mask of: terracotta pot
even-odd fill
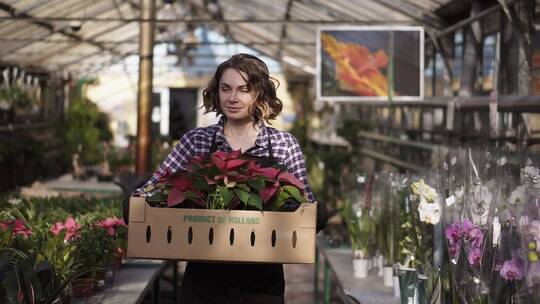
[[[100,272],[95,272],[93,290],[98,292],[103,291],[103,290],[105,286],[105,279],[106,275],[105,271],[98,271]]]
[[[92,296],[93,292],[94,284],[94,279],[88,278],[81,278],[73,281],[72,284],[73,296],[79,298],[84,298]]]
[[[60,295],[60,303],[63,304],[71,304],[73,295],[72,285],[70,282],[64,289]]]
[[[112,266],[115,271],[117,271],[121,269],[123,260],[125,255],[125,251],[123,249],[119,248],[117,248],[117,251],[112,261]]]

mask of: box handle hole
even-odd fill
[[[170,245],[172,237],[172,233],[171,226],[168,226],[167,233],[167,241]]]
[[[188,244],[192,244],[193,238],[193,231],[191,225],[188,230]]]
[[[253,247],[255,243],[255,238],[256,238],[254,230],[253,232],[252,230],[250,238],[251,246]]]
[[[297,235],[296,231],[293,231],[292,240],[292,247],[295,248],[296,248],[297,242]]]
[[[276,231],[274,230],[272,230],[271,240],[272,244],[272,247],[275,247],[277,237],[276,235]]]
[[[212,245],[213,243],[214,238],[214,234],[213,227],[211,227],[209,231],[209,244]]]
[[[146,239],[147,243],[149,243],[151,239],[151,226],[149,225],[147,225],[146,232]]]
[[[232,246],[234,242],[234,228],[231,228],[230,233],[230,237],[229,235],[230,241],[230,245]]]

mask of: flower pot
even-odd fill
[[[400,285],[399,276],[395,275],[393,277],[394,296],[395,297],[399,298],[401,294],[400,289]]]
[[[93,289],[98,292],[103,290],[105,286],[105,279],[106,275],[105,271],[99,271],[95,273],[95,279]]]
[[[63,304],[71,304],[73,295],[72,284],[73,283],[68,283],[60,295],[60,303]]]
[[[394,285],[393,282],[393,268],[390,266],[386,266],[384,267],[383,268],[383,276],[384,286],[391,287]]]
[[[121,256],[115,256],[112,261],[112,267],[115,271],[119,271],[122,267],[122,263],[123,259]]]
[[[383,255],[379,255],[377,258],[377,268],[378,270],[377,275],[381,277],[384,275],[383,269],[384,263],[384,257]]]
[[[353,264],[354,276],[360,278],[366,278],[368,275],[369,259],[353,259]]]
[[[114,284],[115,275],[116,271],[113,267],[112,265],[108,267],[107,268],[105,272],[105,285],[110,285]]]
[[[125,251],[120,248],[118,248],[115,255],[113,256],[112,263],[112,268],[116,271],[120,270],[122,266],[123,258],[124,260]]]
[[[92,296],[93,292],[94,283],[94,279],[90,278],[82,278],[74,280],[72,284],[73,296],[77,298],[84,298]]]
[[[400,267],[399,272],[400,296],[402,304],[410,304],[417,303],[418,298],[416,297],[418,284],[418,274],[416,269],[410,268],[404,268]]]

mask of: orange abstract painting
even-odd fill
[[[368,48],[360,44],[341,42],[332,36],[324,33],[320,35],[323,49],[328,53],[335,63],[335,78],[339,83],[341,89],[353,92],[361,96],[388,96],[388,78],[379,70],[386,68],[388,64],[388,57],[385,51],[381,50],[371,53]]]

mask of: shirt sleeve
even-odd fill
[[[291,173],[305,185],[305,193],[307,194],[309,202],[313,203],[315,200],[312,190],[308,183],[306,165],[303,153],[299,144],[297,140],[294,136],[290,135],[290,144],[288,147],[288,152],[285,161],[285,165],[290,173]]]
[[[152,176],[142,187],[136,189],[133,193],[133,195],[144,196],[149,196],[157,183],[168,173],[174,173],[185,169],[188,162],[195,154],[195,149],[191,140],[191,132],[188,132],[182,136],[180,140],[166,158],[155,173]]]

